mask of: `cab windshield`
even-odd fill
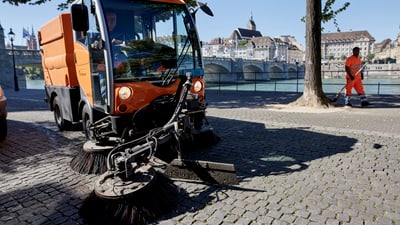
[[[104,2],[104,8],[111,49],[114,78],[114,82],[130,80],[160,80],[167,84],[183,71],[200,67],[201,61],[197,35],[189,13],[185,5],[174,5],[154,2],[118,1],[108,1],[109,6]]]

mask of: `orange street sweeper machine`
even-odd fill
[[[218,138],[214,136],[205,116],[205,86],[200,44],[193,17],[199,8],[212,17],[212,12],[205,4],[199,3],[190,7],[182,0],[84,0],[72,3],[70,12],[61,14],[41,27],[38,35],[41,48],[42,62],[45,80],[46,99],[50,109],[54,112],[54,119],[60,130],[69,129],[72,124],[82,122],[83,131],[88,140],[79,153],[71,162],[71,166],[76,172],[102,174],[95,184],[95,196],[103,199],[122,200],[126,203],[126,196],[133,196],[160,181],[159,171],[170,176],[192,179],[198,174],[195,170],[207,169],[209,182],[224,183],[237,183],[233,165],[220,163],[192,161],[188,163],[182,159],[182,149],[189,143],[199,145],[205,142],[214,143]],[[151,208],[145,201],[136,201],[130,210],[136,211],[144,207],[146,212]],[[191,166],[190,173],[181,172]],[[111,224],[115,222],[104,219],[105,223]]]

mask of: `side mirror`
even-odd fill
[[[85,6],[87,5],[79,4],[73,4],[71,7],[72,25],[74,30],[77,31],[84,32],[88,31],[89,27],[88,14],[88,8]]]
[[[207,5],[207,3],[198,2],[198,5],[203,12],[208,15],[212,17],[214,16],[213,12],[212,11]]]
[[[199,6],[195,9],[192,9],[191,11],[191,15],[194,21],[196,21],[196,14],[198,10],[199,9],[200,9],[206,14],[212,17],[213,16],[214,16],[213,12],[212,11],[207,5],[207,3],[197,2],[197,6]]]

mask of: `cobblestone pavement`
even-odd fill
[[[349,224],[400,224],[400,112],[400,96],[370,96],[370,101],[375,104],[370,107],[345,109],[338,103],[337,107],[323,110],[294,107],[289,107],[285,104],[294,101],[300,95],[291,93],[215,92],[208,92],[208,118],[221,140],[216,146],[192,153],[191,157],[201,159],[235,164],[240,184],[233,186],[212,186],[192,182],[174,181],[182,189],[177,210],[160,218],[155,224]],[[83,200],[92,190],[95,176],[77,174],[70,169],[68,163],[81,147],[84,140],[78,126],[75,131],[59,132],[53,121],[53,116],[41,99],[41,91],[23,90],[17,94],[6,89],[9,101],[9,136],[0,146],[0,224],[33,224],[37,225],[52,224],[84,224],[78,214],[78,210]]]

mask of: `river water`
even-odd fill
[[[45,84],[44,80],[26,80],[26,89],[40,89],[44,90],[44,86]]]
[[[283,92],[303,92],[304,84],[303,80],[292,79],[290,80],[277,80],[249,82],[233,84],[227,84],[207,83],[207,88],[210,89],[225,90],[248,91],[260,91]],[[364,87],[366,94],[400,95],[400,79],[375,79],[372,78],[368,79],[363,80]],[[345,84],[345,79],[322,79],[324,93],[337,93]],[[354,89],[352,93],[355,93]]]
[[[260,91],[283,92],[303,92],[304,85],[303,80],[292,79],[290,80],[279,80],[263,81],[251,82],[232,84],[207,84],[208,89],[228,90],[245,91]],[[366,94],[400,95],[400,79],[379,79],[369,78],[363,80],[365,90]],[[323,89],[324,93],[337,93],[345,84],[345,79],[323,79]],[[27,89],[44,89],[44,80],[27,80],[26,85]]]

